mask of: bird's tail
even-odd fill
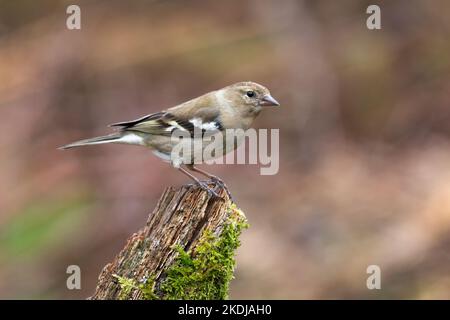
[[[121,138],[123,138],[123,134],[121,133],[114,133],[109,135],[97,137],[92,138],[78,141],[59,147],[59,149],[66,149],[83,146],[89,145],[93,145],[118,142],[121,142]]]

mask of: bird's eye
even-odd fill
[[[248,97],[254,97],[255,95],[254,91],[247,91],[246,94]]]

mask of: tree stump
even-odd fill
[[[106,265],[99,276],[98,282],[94,295],[90,299],[226,299],[228,295],[229,283],[233,277],[235,263],[234,254],[240,243],[239,236],[243,228],[247,227],[245,216],[230,200],[225,189],[221,188],[218,192],[222,199],[216,198],[194,185],[187,185],[177,189],[170,187],[165,190],[153,212],[149,215],[146,226],[130,237],[125,246],[112,262]]]

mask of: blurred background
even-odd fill
[[[231,297],[235,299],[450,298],[450,25],[448,1],[271,1],[267,0],[239,1],[167,1],[49,1],[0,1],[0,298],[63,299],[85,298],[93,293],[100,271],[122,247],[129,236],[143,226],[163,190],[189,181],[143,148],[119,145],[98,146],[61,152],[55,148],[72,141],[111,132],[105,125],[118,121],[129,120],[166,108],[234,82],[250,80],[266,85],[283,107],[262,112],[254,125],[258,128],[280,128],[280,172],[274,176],[260,176],[258,165],[217,165],[207,169],[225,179],[238,204],[246,214],[252,227],[244,232],[237,258],[236,279],[232,282]],[[66,289],[67,265],[80,265],[82,274],[82,291]],[[366,267],[373,264],[382,268],[381,290],[366,289]],[[66,29],[67,5],[78,4],[81,8],[81,30]],[[382,30],[367,30],[367,5],[380,4]]]

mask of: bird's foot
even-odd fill
[[[197,184],[200,188],[206,191],[207,191],[210,196],[218,198],[224,200],[215,190],[209,187],[207,183],[200,181]]]
[[[227,186],[224,182],[223,180],[216,176],[211,176],[211,181],[216,184],[216,186],[225,190],[228,196],[232,202],[234,202],[233,197]]]

